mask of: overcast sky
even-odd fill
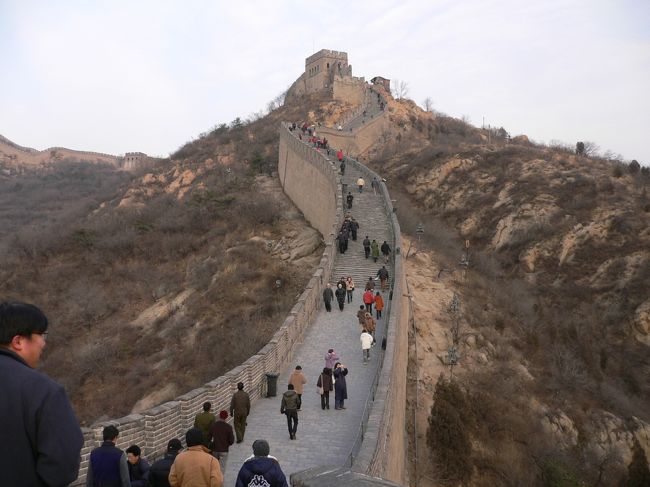
[[[513,136],[522,133],[539,142],[558,140],[574,145],[577,140],[595,141],[601,148],[650,165],[650,0],[550,0],[526,2],[519,0],[442,0],[304,1],[136,0],[89,1],[85,0],[0,0],[0,133],[19,144],[39,149],[55,146],[119,154],[132,150],[165,156],[212,126],[260,111],[303,72],[305,57],[322,48],[347,51],[354,75],[369,79],[377,75],[408,82],[411,98],[418,103],[431,96],[435,109],[453,116],[467,116],[474,125],[504,126]]]

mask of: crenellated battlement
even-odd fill
[[[347,63],[348,59],[348,53],[341,51],[337,51],[325,49],[321,49],[321,50],[310,56],[306,58],[305,65],[307,66],[321,58],[325,57],[343,61]]]

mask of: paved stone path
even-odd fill
[[[344,466],[349,463],[351,450],[360,432],[361,421],[379,359],[381,339],[384,335],[386,315],[379,320],[376,334],[377,344],[371,351],[369,365],[363,364],[359,335],[361,331],[355,314],[362,303],[363,289],[368,276],[375,276],[382,263],[374,263],[372,258],[365,260],[362,244],[363,236],[368,235],[380,244],[389,238],[389,223],[382,206],[380,196],[373,194],[369,180],[362,194],[353,185],[360,174],[348,165],[342,181],[350,187],[355,198],[350,213],[361,225],[357,242],[350,241],[346,254],[337,254],[332,279],[336,280],[342,276],[352,275],[356,285],[353,302],[340,311],[335,301],[329,314],[322,307],[288,368],[280,372],[277,397],[259,399],[252,406],[244,441],[231,447],[225,477],[225,486],[234,486],[237,474],[244,460],[252,454],[252,442],[260,437],[269,441],[271,454],[277,458],[289,481],[289,474],[308,468],[324,465]],[[334,410],[334,391],[330,393],[330,410],[322,410],[315,383],[324,366],[324,356],[330,347],[336,350],[349,371],[347,378],[348,398],[345,410]],[[296,441],[289,440],[286,417],[280,414],[281,395],[286,389],[288,378],[296,365],[301,365],[308,381],[303,394]],[[388,307],[388,292],[383,292],[384,300]],[[387,266],[391,276],[393,267]]]

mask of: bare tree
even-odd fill
[[[432,97],[428,97],[423,100],[422,105],[425,111],[433,113],[433,106],[434,104],[432,99],[430,98]]]
[[[600,148],[596,143],[589,141],[585,141],[584,144],[584,155],[588,157],[592,157],[597,156],[600,149]]]
[[[393,81],[393,85],[392,89],[393,95],[396,99],[402,99],[407,97],[409,92],[409,86],[407,82],[396,79]]]

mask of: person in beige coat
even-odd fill
[[[223,475],[218,460],[210,454],[208,449],[202,444],[203,440],[203,436],[201,430],[197,428],[193,428],[187,431],[186,436],[187,450],[178,454],[173,463],[169,475],[169,482],[172,487],[223,487]]]
[[[293,385],[295,391],[298,395],[298,410],[302,409],[301,408],[301,399],[304,388],[304,386],[307,382],[306,377],[302,371],[302,367],[299,365],[297,365],[294,370],[289,379],[288,383]]]

